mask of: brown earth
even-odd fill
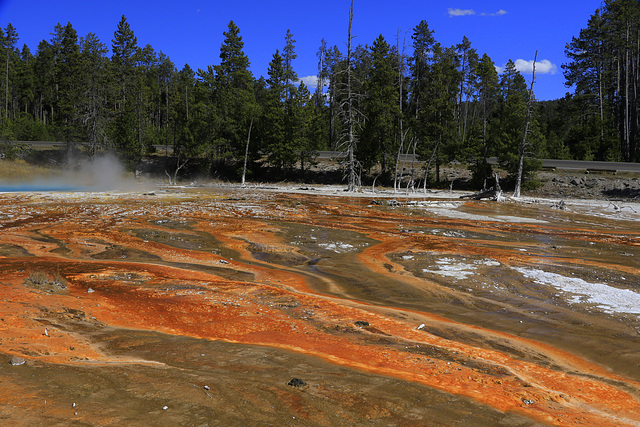
[[[407,206],[373,206],[368,198],[326,194],[206,188],[165,190],[147,193],[0,193],[0,362],[0,419],[4,425],[483,425],[638,425],[640,421],[640,323],[635,315],[605,313],[588,304],[572,305],[552,290],[522,279],[513,269],[540,266],[592,280],[591,273],[640,284],[635,256],[640,256],[639,222],[604,218],[596,222],[579,213],[538,206],[466,202],[455,209],[470,216],[445,217]],[[456,280],[432,274],[423,267],[440,265],[442,257],[476,265],[480,277],[494,279],[496,290],[478,279]]]

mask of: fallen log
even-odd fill
[[[468,198],[476,200],[489,199],[494,200],[498,200],[502,194],[502,190],[496,190],[492,188],[474,194],[464,195],[460,196],[460,198]]]

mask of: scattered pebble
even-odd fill
[[[210,390],[210,387],[206,385],[204,387],[205,390]]]
[[[168,409],[168,406],[165,406],[161,409],[166,410]]]
[[[419,330],[423,329],[426,325],[424,323],[420,324],[417,328],[417,330]]]
[[[23,358],[15,356],[13,356],[10,361],[10,364],[15,366],[22,365],[26,363],[26,360]]]
[[[293,387],[300,388],[307,385],[308,384],[304,381],[298,378],[293,378],[286,384]]]
[[[88,288],[87,291],[87,293],[91,293],[95,292],[92,288]]]

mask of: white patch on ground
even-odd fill
[[[612,314],[617,313],[640,314],[640,294],[626,289],[621,289],[607,285],[603,283],[591,283],[579,278],[566,277],[556,273],[546,272],[538,269],[522,268],[513,268],[518,272],[540,284],[551,286],[561,291],[573,294],[568,301],[573,304],[584,303],[593,304],[607,313]]]
[[[338,253],[344,253],[356,251],[357,249],[355,246],[347,243],[339,242],[333,242],[329,243],[321,243],[317,245],[327,250],[332,251]]]
[[[502,215],[490,216],[473,214],[457,210],[463,205],[462,203],[446,202],[423,202],[419,203],[415,203],[414,206],[418,206],[429,212],[439,216],[456,219],[475,221],[503,222],[516,223],[547,223],[547,221],[535,218]]]
[[[446,207],[431,207],[427,208],[424,208],[424,210],[433,214],[437,216],[449,218],[453,219],[457,219],[473,221],[501,221],[488,216],[478,215],[458,211],[456,207],[452,208]]]
[[[474,264],[486,266],[491,267],[497,267],[501,266],[501,263],[498,261],[491,259],[484,259],[482,260],[478,260],[474,261]]]
[[[544,220],[533,218],[522,217],[502,215],[499,215],[495,217],[498,220],[503,221],[511,223],[534,223],[539,224],[543,223],[547,223],[549,222]]]
[[[457,260],[452,258],[443,258],[435,261],[437,269],[423,269],[422,272],[427,273],[437,274],[444,277],[449,277],[457,280],[461,280],[465,279],[469,276],[474,275],[476,267],[472,264],[461,262],[457,262]]]
[[[475,275],[478,266],[496,267],[501,265],[500,262],[490,259],[484,259],[474,260],[472,264],[467,262],[461,262],[453,258],[441,258],[435,262],[437,269],[422,269],[423,273],[437,274],[444,277],[449,277],[458,280],[463,280],[469,277]]]

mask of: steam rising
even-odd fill
[[[89,160],[79,161],[75,168],[70,166],[59,174],[49,178],[37,177],[28,182],[0,185],[0,191],[74,191],[100,191],[123,190],[131,190],[136,183],[132,177],[128,176],[122,163],[113,154],[106,154]]]
[[[96,157],[86,162],[81,163],[78,171],[74,175],[77,180],[75,184],[96,191],[103,191],[120,189],[124,189],[126,185],[125,168],[117,158],[110,154]]]

